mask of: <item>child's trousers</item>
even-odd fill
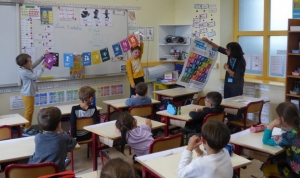
[[[29,121],[25,126],[26,129],[30,127],[31,127],[32,121],[32,117],[34,110],[34,96],[26,96],[22,95],[22,99],[24,103],[24,110],[25,108],[24,118]]]

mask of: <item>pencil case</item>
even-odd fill
[[[266,126],[261,124],[262,125],[254,125],[250,127],[250,131],[251,133],[255,133],[265,131],[263,130],[267,127]]]
[[[235,148],[233,144],[227,144],[225,147],[226,150],[227,148],[227,152],[228,151],[230,156],[232,156],[233,153]]]

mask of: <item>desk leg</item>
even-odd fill
[[[164,133],[165,137],[169,136],[169,129],[170,121],[169,117],[162,116],[166,125],[164,131]]]
[[[107,121],[110,121],[110,113],[111,115],[110,110],[110,105],[107,105]]]
[[[20,125],[17,126],[18,138],[21,138],[22,136],[21,129]],[[11,139],[12,137],[12,132],[11,134]]]
[[[160,101],[161,101],[162,96],[159,94],[157,94],[157,100]]]
[[[97,169],[97,138],[96,140],[97,135],[93,133],[92,134],[92,150],[93,164],[93,171],[96,171]]]
[[[240,168],[235,169],[234,171],[239,178],[240,176]]]

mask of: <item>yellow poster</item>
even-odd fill
[[[92,53],[91,51],[92,59],[92,65],[99,64],[101,63],[100,51],[93,51]]]

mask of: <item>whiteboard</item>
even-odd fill
[[[127,37],[127,12],[125,12],[125,15],[112,15],[112,27],[104,26],[81,26],[79,19],[80,14],[79,12],[79,8],[75,8],[76,20],[68,21],[63,21],[59,20],[58,11],[58,7],[53,7],[53,15],[54,37],[54,52],[59,53],[59,67],[53,67],[50,71],[46,69],[43,75],[46,76],[54,76],[54,78],[62,78],[70,76],[70,68],[65,68],[63,65],[63,53],[76,53],[91,52],[95,50],[99,50],[108,47],[109,51],[110,57],[114,57],[112,45],[122,40]],[[111,60],[106,62],[101,62],[100,64],[88,66],[85,67],[85,72],[87,76],[96,75],[100,75],[121,74],[121,65],[125,65],[125,62],[121,61],[117,62],[112,62]],[[40,20],[33,20],[33,34],[44,33],[45,25],[41,25]],[[35,48],[36,52],[36,59],[43,54],[46,48]]]
[[[0,64],[1,62],[0,69],[0,86],[18,85],[19,81],[18,70],[18,66],[15,61],[16,56],[18,55],[20,50],[19,39],[19,27],[18,23],[19,23],[18,13],[17,8],[18,10],[18,5],[9,5],[1,4],[0,2],[0,25],[0,39]]]

